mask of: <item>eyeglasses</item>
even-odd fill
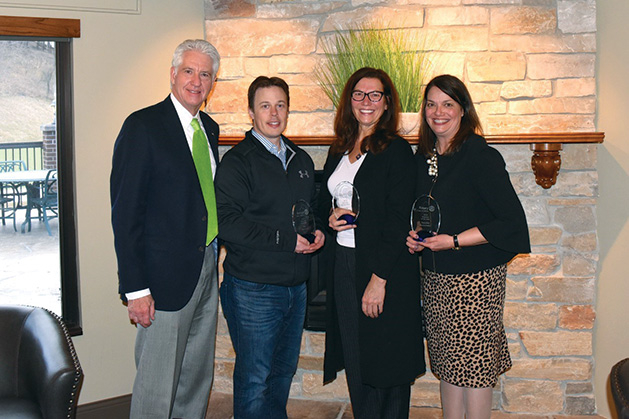
[[[374,103],[378,102],[383,98],[384,94],[384,92],[378,91],[365,92],[358,90],[354,90],[351,94],[352,100],[359,102],[363,101],[366,95],[370,101]]]

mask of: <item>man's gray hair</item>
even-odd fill
[[[172,64],[176,72],[183,60],[183,54],[188,51],[196,51],[206,55],[211,59],[213,64],[212,69],[212,78],[216,77],[220,63],[220,55],[215,47],[210,43],[201,39],[197,39],[193,40],[189,39],[182,42],[175,50],[173,55]]]

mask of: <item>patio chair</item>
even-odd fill
[[[49,419],[75,418],[79,391],[84,376],[70,336],[66,327],[58,316],[42,308],[6,305],[0,307],[0,418]]]
[[[611,391],[616,409],[617,417],[620,419],[629,419],[629,358],[627,358],[622,360],[613,366],[610,375],[610,381]]]
[[[25,162],[21,160],[10,160],[8,161],[0,161],[0,172],[6,172],[22,170],[27,170],[27,167]]]
[[[2,225],[6,225],[6,219],[13,219],[14,227],[15,230],[15,213],[16,209],[24,207],[24,201],[26,197],[26,189],[10,183],[4,183],[0,182],[0,217],[2,220]],[[27,164],[22,160],[11,160],[7,161],[0,161],[0,173],[5,172],[23,171],[27,170]]]
[[[9,197],[4,197],[2,191],[0,191],[0,217],[2,220],[2,225],[6,225],[5,221],[7,217],[8,218],[15,218],[12,212],[12,208],[13,198]],[[10,204],[12,205],[7,205]]]
[[[16,224],[16,212],[19,207],[19,194],[17,188],[12,184],[0,184],[0,217],[2,221],[2,225],[6,225],[6,219],[13,219],[13,223],[14,231],[17,231]]]
[[[57,190],[58,186],[57,179],[57,170],[54,169],[49,170],[40,192],[41,196],[36,192],[28,194],[30,202],[29,207],[37,209],[44,223],[49,236],[53,236],[49,224],[49,219],[58,217],[58,194]],[[30,223],[29,225],[29,232],[30,230]]]

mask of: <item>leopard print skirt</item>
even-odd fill
[[[466,274],[445,274],[426,271],[423,276],[422,288],[426,333],[431,369],[434,375],[445,382],[462,387],[480,388],[493,387],[496,383],[498,376],[510,368],[511,364],[503,322],[504,303],[505,299],[506,264],[479,272]]]

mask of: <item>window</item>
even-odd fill
[[[72,19],[61,19],[14,17],[0,16],[0,42],[25,42],[30,46],[36,45],[44,49],[49,48],[54,52],[54,82],[48,84],[56,86],[53,100],[55,114],[53,126],[54,146],[52,153],[57,162],[46,164],[41,157],[34,156],[31,162],[28,156],[22,158],[0,153],[0,160],[29,160],[30,170],[56,168],[58,185],[55,189],[58,199],[58,235],[59,263],[60,313],[71,333],[77,335],[82,333],[80,317],[78,268],[74,189],[74,153],[72,61],[72,38],[80,36],[80,21]],[[25,184],[14,184],[16,193],[22,193],[24,198],[28,192]],[[22,304],[30,304],[29,299],[13,301]],[[22,222],[20,218],[20,223],[16,222],[19,236]],[[38,188],[39,199],[43,196],[43,188]],[[38,219],[38,211],[34,208],[30,209]]]

